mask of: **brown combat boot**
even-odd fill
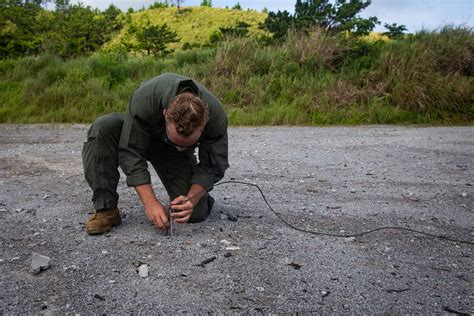
[[[119,210],[116,207],[115,209],[96,211],[94,215],[87,221],[86,228],[87,234],[92,235],[102,234],[110,231],[112,227],[117,226],[121,224],[121,218]]]

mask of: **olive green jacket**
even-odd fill
[[[223,177],[225,170],[229,167],[228,156],[227,117],[219,100],[201,84],[189,78],[175,74],[163,74],[142,83],[133,93],[126,112],[119,145],[119,163],[126,176],[127,185],[132,186],[151,183],[146,156],[150,146],[155,142],[163,142],[166,136],[165,121],[163,109],[167,108],[173,98],[179,93],[185,90],[190,89],[208,104],[209,112],[209,120],[204,129],[198,144],[198,151],[199,163],[193,167],[191,184],[199,184],[208,189]]]

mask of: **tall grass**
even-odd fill
[[[90,122],[101,114],[124,110],[134,88],[142,81],[165,72],[181,73],[199,80],[221,99],[233,125],[295,124],[304,125],[393,123],[398,124],[472,124],[474,117],[474,84],[472,73],[474,58],[474,37],[472,29],[464,27],[446,27],[437,32],[424,32],[396,41],[364,42],[345,37],[329,37],[316,28],[305,35],[292,30],[286,42],[265,47],[252,39],[236,39],[220,43],[216,48],[197,48],[179,52],[162,59],[128,57],[120,54],[97,54],[90,57],[64,61],[51,56],[0,61],[0,123],[65,122]]]

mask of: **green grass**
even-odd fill
[[[179,43],[170,44],[170,48],[178,51],[186,43],[203,45],[208,43],[212,34],[219,31],[219,27],[233,27],[239,22],[244,22],[250,25],[249,30],[249,35],[255,39],[263,35],[269,35],[269,33],[259,28],[259,26],[266,18],[268,14],[259,12],[218,8],[202,7],[184,7],[178,12],[177,8],[173,7],[158,9],[150,9],[140,12],[132,13],[131,18],[134,24],[140,26],[146,25],[148,21],[153,25],[160,25],[166,23],[172,31],[176,32],[180,40]],[[105,45],[105,49],[112,50],[119,46],[121,41],[127,36],[128,28],[127,24],[110,42]]]
[[[60,60],[52,55],[0,61],[0,123],[91,122],[99,115],[116,111],[124,111],[133,89],[142,81],[165,72],[174,72],[189,76],[203,83],[224,103],[231,125],[323,125],[342,124],[346,125],[367,124],[472,124],[474,120],[474,83],[471,66],[474,60],[473,33],[471,29],[447,28],[439,32],[423,33],[398,41],[363,43],[344,38],[332,38],[324,42],[316,29],[307,37],[295,34],[288,42],[265,47],[252,39],[237,39],[221,43],[215,48],[197,48],[177,52],[162,59],[130,57],[119,54],[105,53],[69,60]]]

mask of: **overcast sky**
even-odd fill
[[[473,7],[474,9],[474,0],[372,0],[372,4],[362,13],[362,17],[375,16],[384,23],[396,23],[406,25],[410,32],[414,32],[423,29],[432,30],[444,24],[465,24],[472,27],[474,26]],[[213,7],[224,7],[226,6],[233,7],[238,1],[244,9],[251,8],[259,11],[266,7],[271,11],[284,10],[293,11],[296,0],[287,1],[279,0],[212,0]],[[155,2],[154,0],[141,0],[137,1],[125,0],[82,0],[83,5],[104,9],[112,3],[124,11],[131,7],[138,9],[146,7]],[[185,0],[183,6],[200,6],[201,0]],[[383,30],[382,26],[376,30]]]

